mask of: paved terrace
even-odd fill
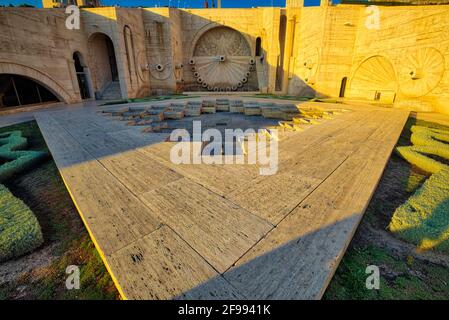
[[[36,119],[76,206],[122,297],[128,299],[217,299],[318,299],[322,296],[358,226],[408,116],[408,111],[367,106],[320,104],[325,108],[343,108],[351,110],[323,123],[292,134],[279,142],[279,169],[276,175],[261,176],[256,165],[173,165],[169,159],[171,143],[164,141],[168,134],[152,133],[142,134],[139,127],[130,127],[98,113],[99,108],[78,108],[36,113]]]

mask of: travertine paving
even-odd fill
[[[376,187],[388,159],[408,116],[403,110],[345,105],[320,104],[321,108],[344,108],[350,111],[300,132],[293,132],[279,141],[279,168],[276,174],[261,176],[256,165],[175,165],[168,160],[172,143],[166,141],[167,133],[140,133],[141,128],[127,126],[102,115],[97,108],[40,112],[36,118],[62,176],[83,220],[122,296],[127,299],[218,299],[320,299],[349,243]]]

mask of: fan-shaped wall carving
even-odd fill
[[[243,36],[237,31],[228,27],[216,27],[204,33],[198,40],[194,50],[194,56],[216,56],[220,55],[233,56],[251,56],[249,45]]]
[[[243,87],[249,80],[252,74],[255,70],[255,59],[251,55],[250,47],[248,43],[241,33],[228,27],[216,27],[203,34],[198,40],[195,46],[193,56],[190,62],[191,69],[198,86],[206,90],[225,91],[236,90]]]
[[[387,58],[382,56],[376,55],[364,60],[356,70],[350,82],[348,93],[348,97],[353,97],[369,99],[374,99],[375,92],[390,92],[395,93],[397,90],[397,85],[396,74],[393,66]]]
[[[436,49],[428,47],[430,48],[421,48],[408,55],[403,61],[399,75],[400,89],[403,94],[410,97],[419,97],[425,95],[435,88],[441,80],[445,69],[444,56]]]

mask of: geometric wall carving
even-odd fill
[[[387,58],[379,55],[375,55],[363,61],[356,70],[350,82],[348,93],[348,96],[368,99],[373,100],[374,98],[375,92],[388,92],[395,93],[397,90],[397,85],[396,74],[392,64]]]
[[[146,51],[142,50],[137,53],[137,67],[136,65],[138,75],[140,80],[145,83],[148,82],[148,73],[146,69],[147,63]]]
[[[216,27],[204,33],[197,41],[194,51],[194,56],[215,56],[219,55],[234,56],[250,56],[250,49],[248,44],[244,37],[237,31],[228,27]]]
[[[198,84],[207,90],[236,90],[244,85],[248,80],[251,73],[255,71],[255,59],[251,55],[251,50],[246,40],[241,33],[228,27],[216,27],[207,31],[200,37],[195,45],[193,56],[190,62],[190,68]]]
[[[419,97],[425,95],[435,88],[442,79],[445,69],[445,65],[444,56],[435,48],[428,47],[418,49],[412,52],[402,60],[401,65],[400,72],[398,76],[399,80],[400,89],[403,94],[409,97]]]

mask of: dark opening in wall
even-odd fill
[[[345,95],[346,86],[347,82],[347,77],[343,77],[341,81],[341,85],[340,90],[339,97],[344,97]]]
[[[279,34],[279,39],[280,55],[278,56],[276,70],[275,91],[281,91],[282,89],[282,84],[284,73],[283,67],[284,61],[284,52],[285,42],[286,28],[287,20],[285,15],[281,15],[280,19]]]
[[[74,52],[73,56],[74,64],[78,82],[80,93],[80,95],[82,99],[86,99],[90,98],[90,92],[89,94],[87,75],[85,71],[85,65],[83,64],[81,54],[78,52]]]
[[[119,80],[118,73],[117,64],[115,54],[114,46],[112,42],[109,37],[105,37],[105,39],[107,47],[109,62],[111,71],[112,81],[117,81]]]
[[[74,63],[76,72],[84,72],[84,67],[82,66],[80,57],[78,52],[75,52],[73,55]]]
[[[22,76],[9,74],[0,74],[0,108],[5,107],[22,106],[34,104],[53,102],[59,101],[56,96],[43,86],[31,79]]]
[[[261,38],[259,37],[257,37],[256,42],[255,52],[255,56],[261,56]]]

